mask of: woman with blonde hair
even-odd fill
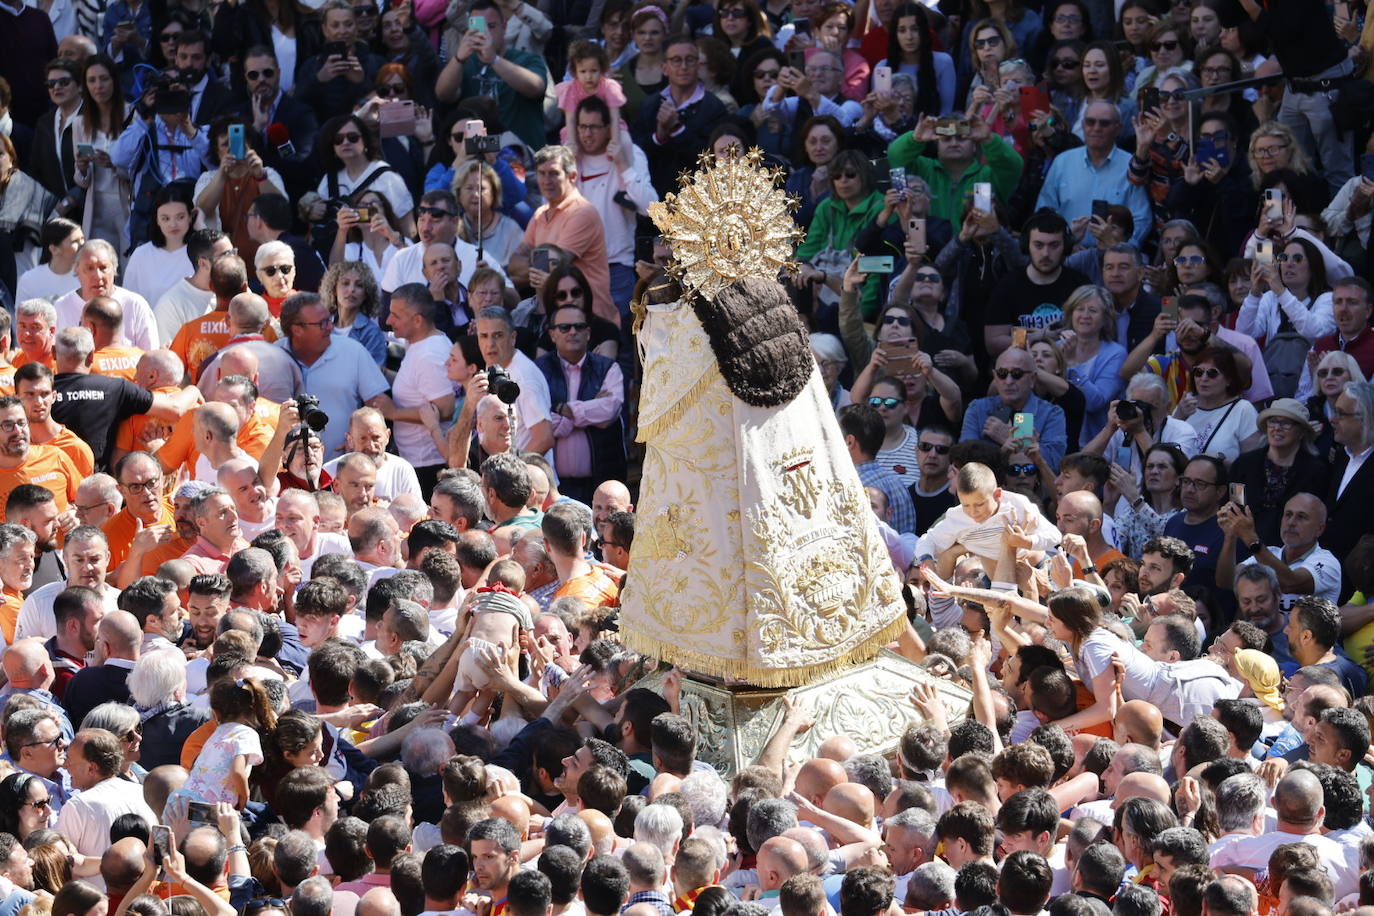
[[[1064,356],[1066,380],[1084,394],[1085,410],[1079,441],[1091,440],[1107,422],[1107,407],[1119,394],[1121,387],[1120,369],[1127,355],[1126,347],[1116,342],[1117,316],[1110,292],[1100,286],[1084,285],[1075,290],[1063,304],[1063,328],[1059,336],[1059,346]]]
[[[1324,460],[1334,461],[1340,446],[1335,442],[1332,421],[1336,401],[1348,383],[1362,380],[1363,374],[1359,363],[1351,353],[1334,350],[1316,356],[1316,367],[1309,366],[1305,387],[1313,392],[1306,400],[1306,406],[1317,430],[1314,447],[1318,456]],[[1300,393],[1304,386],[1300,385]]]
[[[1267,121],[1257,127],[1251,135],[1247,154],[1253,186],[1259,190],[1265,176],[1280,169],[1288,169],[1301,176],[1312,175],[1312,163],[1305,150],[1290,127],[1278,121]]]
[[[477,245],[479,220],[481,244],[485,254],[496,263],[506,264],[523,240],[523,231],[517,222],[499,211],[503,202],[501,181],[494,168],[479,159],[468,159],[455,170],[452,189],[459,206],[460,219],[457,236],[473,245]]]
[[[326,271],[319,288],[321,303],[334,317],[334,327],[364,346],[377,364],[382,365],[386,361],[387,343],[386,336],[374,318],[380,307],[381,297],[374,273],[366,264],[355,261],[342,261],[332,264]]]

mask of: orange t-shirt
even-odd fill
[[[0,366],[0,394],[5,395],[12,395],[15,393],[14,382],[14,376],[17,370],[16,366],[8,364]]]
[[[555,593],[554,598],[573,596],[580,599],[590,607],[618,607],[619,579],[619,571],[612,572],[613,568],[602,564],[592,564],[591,570],[588,574],[571,579],[563,584]]]
[[[127,379],[131,382],[135,381],[137,364],[145,351],[135,347],[109,346],[96,351],[92,357],[92,372],[96,374]]]
[[[131,542],[137,530],[137,521],[126,506],[108,520],[102,529],[108,539],[111,556],[109,567],[113,571],[127,558]],[[156,524],[165,524],[174,526],[175,522],[171,506],[164,501]],[[145,557],[145,569],[149,557]]]
[[[156,426],[168,426],[168,422],[143,414],[139,414],[130,417],[121,423],[116,438],[115,449],[127,452],[145,450],[142,438],[146,429]],[[165,386],[153,390],[155,394],[160,393],[171,395],[179,393],[181,389],[176,386]]]
[[[66,452],[52,444],[30,445],[29,453],[23,464],[16,468],[0,468],[0,519],[3,515],[4,505],[13,489],[21,484],[30,483],[43,486],[53,492],[58,511],[65,512],[71,503],[75,501],[77,488],[84,476]]]
[[[0,631],[9,645],[14,643],[19,612],[24,600],[23,595],[4,587],[0,592]]]
[[[217,310],[185,323],[178,331],[170,347],[183,361],[192,380],[198,380],[201,365],[225,346],[226,342],[234,336],[227,325],[227,310]]]
[[[201,751],[219,725],[217,718],[212,716],[209,720],[192,732],[187,738],[183,746],[179,762],[183,768],[189,771],[193,769],[195,762]]]
[[[193,441],[193,424],[194,410],[183,415],[174,426],[170,435],[156,456],[168,474],[184,467],[193,475],[200,454]],[[255,459],[260,459],[275,434],[275,424],[264,423],[256,413],[240,428],[236,437],[236,444],[245,452]]]
[[[83,479],[94,474],[95,464],[93,452],[87,443],[64,425],[57,434],[43,444],[52,445],[66,453],[72,460],[81,474]]]

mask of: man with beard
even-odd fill
[[[1011,346],[1013,324],[1028,329],[1044,329],[1062,318],[1062,304],[1074,290],[1088,281],[1083,275],[1064,265],[1068,243],[1068,225],[1058,213],[1042,211],[1034,213],[1023,229],[1029,261],[1024,270],[1011,272],[997,284],[990,297],[984,340],[989,354],[999,355]]]
[[[118,608],[108,606],[100,591],[78,585],[66,588],[55,595],[50,612],[53,616],[55,633],[43,645],[52,663],[55,678],[49,689],[59,701],[63,698],[68,683],[76,673],[86,667],[87,660],[95,648],[96,627],[104,614]]]
[[[504,911],[509,882],[520,870],[519,858],[520,838],[512,824],[507,819],[489,818],[479,822],[471,828],[468,836],[471,850],[471,863],[477,892],[489,900],[492,912]]]
[[[1261,564],[1274,570],[1284,591],[1281,600],[1282,607],[1288,611],[1302,595],[1314,595],[1334,601],[1338,599],[1341,582],[1341,563],[1332,553],[1319,545],[1318,540],[1325,528],[1327,513],[1324,503],[1311,492],[1300,492],[1289,498],[1284,506],[1280,528],[1280,544],[1270,547],[1257,532],[1255,521],[1248,508],[1229,503],[1218,512],[1218,521],[1227,536],[1217,567],[1218,582],[1232,581],[1237,545],[1243,545],[1250,554],[1244,565]]]
[[[238,513],[240,526],[246,539],[251,539],[275,527],[276,500],[271,497],[268,486],[260,479],[258,465],[250,459],[241,457],[231,459],[221,466],[217,475],[218,484],[230,494]]]
[[[452,245],[460,265],[457,281],[466,287],[479,261],[476,247],[457,237],[458,221],[458,203],[449,189],[436,189],[424,193],[417,208],[417,242],[398,251],[386,266],[380,286],[383,293],[387,295],[406,283],[421,283],[427,285],[424,270],[425,253],[431,244],[440,242]],[[501,274],[503,281],[507,278],[504,270],[488,251],[484,251],[481,262]],[[384,326],[385,315],[377,315],[377,321]]]
[[[592,496],[591,505],[593,516],[593,523],[598,539],[604,539],[607,535],[606,525],[611,515],[617,512],[634,512],[634,506],[630,492],[624,483],[618,480],[606,480],[598,485]]]
[[[1122,598],[1121,611],[1123,617],[1139,617],[1141,602],[1153,596],[1166,593],[1180,586],[1191,569],[1195,558],[1193,552],[1185,542],[1173,537],[1156,537],[1147,542],[1142,551],[1141,564],[1138,576],[1139,595],[1128,593]]]
[[[88,589],[99,595],[105,610],[117,609],[118,589],[105,582],[110,556],[108,543],[103,531],[92,526],[84,525],[70,531],[61,550],[66,568],[65,581],[54,581],[33,590],[22,604],[16,629],[16,638],[36,637],[45,639],[58,635],[60,629],[55,614],[55,601],[63,591],[74,588]]]
[[[1285,676],[1290,674],[1299,666],[1288,651],[1287,636],[1284,631],[1285,615],[1281,606],[1282,593],[1277,573],[1267,565],[1248,563],[1241,565],[1235,572],[1233,589],[1237,604],[1236,619],[1254,625],[1268,637],[1269,654],[1276,660]]]
[[[51,370],[39,363],[29,363],[20,366],[14,376],[15,394],[22,400],[28,424],[31,444],[49,444],[67,453],[84,478],[94,473],[95,459],[91,447],[72,431],[55,420],[50,412],[55,401],[54,376]]]
[[[487,394],[477,402],[475,427],[476,435],[469,449],[468,467],[477,470],[488,457],[512,451],[512,436],[515,425],[512,405],[505,404],[495,394]]]
[[[414,468],[405,460],[387,451],[391,433],[381,412],[374,407],[362,407],[352,413],[345,439],[345,449],[367,456],[376,466],[375,496],[389,501],[403,493],[409,493],[422,498],[422,491]],[[336,478],[341,457],[326,464],[325,469]]]
[[[348,453],[341,458],[339,463],[333,489],[345,502],[347,517],[351,520],[359,511],[379,505],[375,493],[377,469],[370,459],[360,453]]]
[[[320,511],[318,502],[314,494],[304,490],[292,488],[282,493],[277,502],[275,517],[275,524],[297,549],[303,579],[310,579],[315,561],[321,556],[328,553],[351,554],[351,548],[347,539],[344,535],[319,531]]]
[[[1348,277],[1335,283],[1332,292],[1332,311],[1336,326],[1335,333],[1316,339],[1310,352],[1294,398],[1305,403],[1314,392],[1314,374],[1324,353],[1337,350],[1353,355],[1366,377],[1374,373],[1374,331],[1370,327],[1371,314],[1374,314],[1374,295],[1368,282],[1361,277]]]
[[[33,584],[26,596],[38,587],[62,581],[67,576],[58,547],[59,529],[68,530],[75,527],[74,512],[59,513],[51,490],[37,484],[21,484],[9,493],[5,506],[6,520],[30,529],[36,536],[36,564]]]
[[[156,650],[176,648],[175,641],[181,638],[185,614],[175,582],[154,576],[145,576],[136,580],[123,590],[119,600],[120,608],[132,614],[141,626],[140,654],[146,654]]]
[[[198,530],[197,540],[183,556],[194,566],[198,574],[223,573],[231,556],[248,546],[242,536],[237,513],[232,498],[221,487],[211,487],[192,497],[189,508]]]
[[[1218,509],[1227,495],[1229,480],[1226,467],[1220,459],[1204,454],[1191,458],[1180,480],[1180,501],[1185,511],[1172,516],[1165,524],[1164,536],[1178,538],[1192,550],[1194,560],[1180,587],[1203,585],[1211,589],[1217,588],[1217,566],[1227,538],[1218,521]]]
[[[189,657],[197,657],[204,654],[210,647],[218,634],[220,620],[230,608],[231,581],[223,574],[195,575],[190,582],[187,608],[191,629],[190,637],[183,647]]]
[[[74,501],[82,474],[68,455],[54,445],[31,445],[29,427],[22,402],[15,396],[0,397],[0,498],[7,502],[10,493],[21,484],[38,484],[52,491],[59,513],[67,511],[70,503]]]
[[[247,49],[244,56],[243,69],[249,102],[242,114],[251,118],[254,129],[268,141],[263,145],[263,163],[279,172],[287,184],[293,200],[311,188],[310,180],[313,145],[318,129],[318,121],[311,107],[280,91],[281,69],[273,49],[266,45],[256,45]],[[313,290],[318,288],[319,275],[317,270],[313,284],[306,288]]]

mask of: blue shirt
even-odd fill
[[[1060,461],[1066,452],[1067,446],[1066,420],[1063,410],[1031,393],[1026,403],[1018,412],[1034,414],[1034,429],[1038,438],[1040,451],[1051,468],[1057,473]],[[997,395],[972,400],[966,411],[960,439],[983,439],[983,429],[986,421],[1003,403]]]
[[[1124,383],[1120,376],[1120,369],[1127,356],[1125,347],[1114,341],[1105,340],[1100,343],[1098,352],[1089,363],[1069,368],[1064,377],[1084,394],[1085,402],[1085,414],[1079,437],[1079,442],[1088,442],[1102,430],[1107,420],[1106,411],[1110,401],[1118,397]]]
[[[195,138],[189,139],[178,131],[170,131],[160,116],[154,116],[151,126],[136,115],[119,136],[109,154],[115,165],[129,173],[136,185],[138,175],[145,171],[150,171],[165,184],[180,179],[196,180],[205,169],[208,158],[208,130],[198,129]],[[156,157],[151,156],[154,139],[158,145]]]
[[[855,466],[862,484],[866,487],[873,487],[882,491],[885,495],[891,518],[890,525],[900,533],[915,533],[916,517],[914,507],[909,493],[898,477],[875,461],[867,461]]]
[[[336,329],[331,335],[330,344],[313,365],[308,366],[296,360],[302,374],[302,390],[318,396],[321,410],[331,419],[320,434],[324,444],[326,461],[340,456],[351,414],[369,400],[387,392],[390,387],[380,369],[365,348]],[[282,338],[275,343],[295,359],[288,338]]]
[[[1101,167],[1094,167],[1085,147],[1065,151],[1054,158],[1038,198],[1036,207],[1053,209],[1070,222],[1079,217],[1091,217],[1093,200],[1104,200],[1110,204],[1122,204],[1131,211],[1134,221],[1133,242],[1139,246],[1154,224],[1148,195],[1143,187],[1130,184],[1127,178],[1131,154],[1115,146]]]

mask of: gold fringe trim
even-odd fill
[[[643,443],[663,435],[667,432],[668,427],[679,421],[684,413],[696,404],[704,394],[707,388],[721,377],[717,365],[712,361],[699,379],[666,411],[646,423],[641,416],[635,441]],[[641,390],[641,404],[643,399]]]
[[[876,656],[880,650],[904,633],[908,624],[904,611],[883,628],[837,658],[818,664],[780,669],[760,667],[740,659],[726,659],[666,642],[624,626],[620,634],[621,642],[636,652],[660,659],[686,671],[737,681],[763,688],[780,688],[801,686],[847,670]]]

